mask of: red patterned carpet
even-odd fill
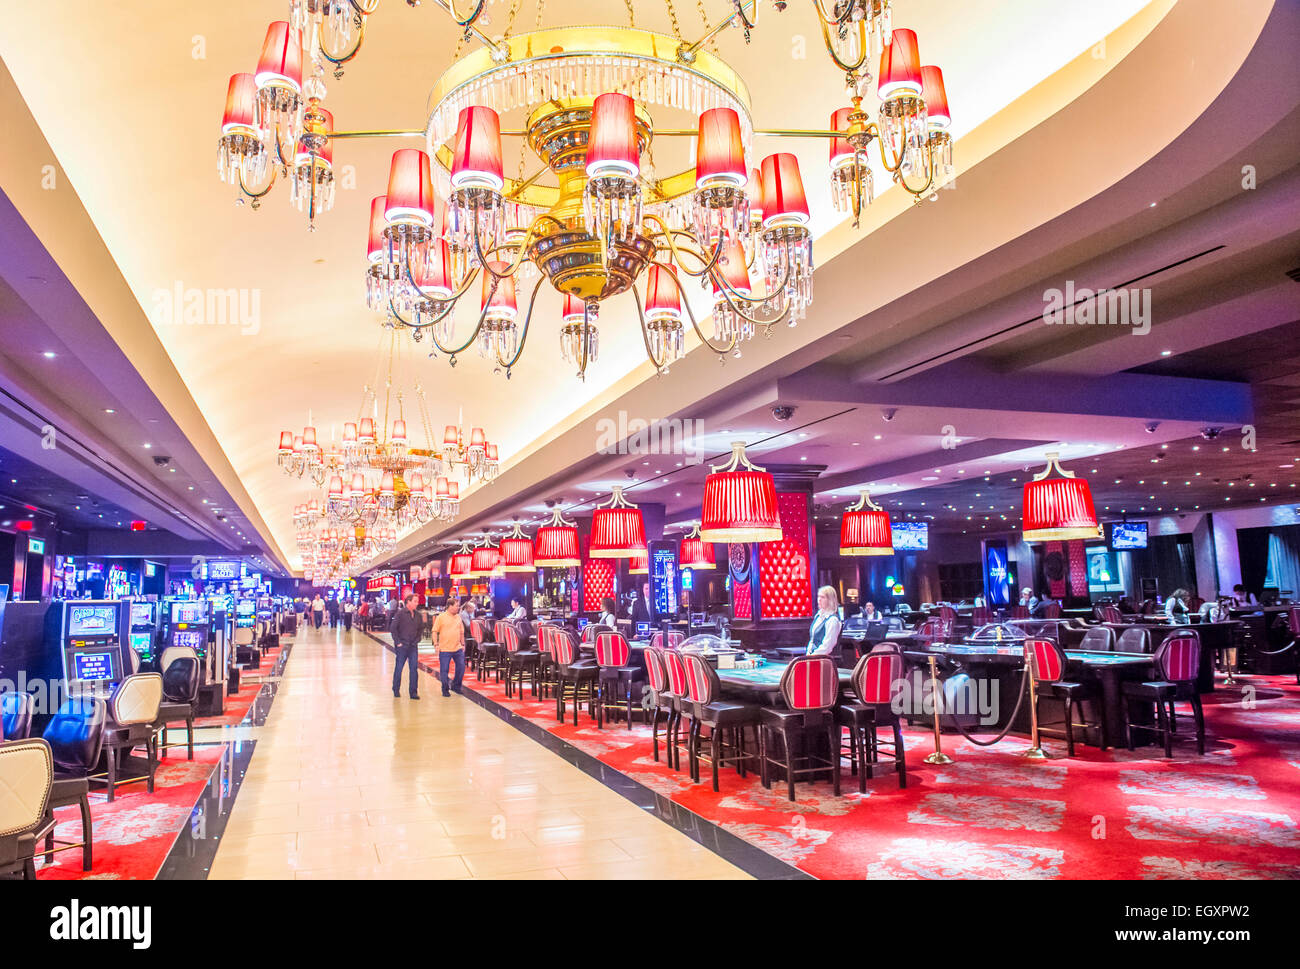
[[[1257,693],[1253,709],[1241,704],[1241,693],[1220,689],[1207,705],[1207,754],[1196,756],[1194,743],[1176,742],[1172,761],[1157,747],[1105,752],[1079,745],[1075,760],[1065,759],[1063,742],[1045,740],[1051,761],[1031,763],[1016,755],[1029,743],[1013,736],[994,748],[981,748],[946,733],[943,744],[956,763],[938,768],[922,762],[934,747],[931,732],[906,728],[908,787],[901,791],[892,772],[877,775],[862,796],[845,766],[841,798],[834,797],[829,783],[799,784],[792,804],[780,784],[766,791],[754,775],[743,780],[731,769],[721,772],[719,793],[712,793],[707,771],[700,785],[652,759],[648,727],[616,725],[599,731],[583,710],[578,727],[556,724],[553,701],[506,699],[503,686],[468,678],[465,684],[605,763],[756,846],[819,878],[1182,879],[1300,879],[1300,690],[1293,677],[1245,677]]]
[[[55,853],[53,865],[43,865],[42,856],[38,856],[38,878],[43,880],[108,879],[155,879],[179,832],[184,828],[221,754],[220,745],[196,747],[194,761],[187,761],[185,748],[172,748],[156,773],[154,794],[149,795],[143,782],[120,787],[112,804],[108,803],[101,787],[93,787],[90,798],[94,844],[93,871],[82,872],[80,848]],[[261,680],[244,678],[239,693],[227,696],[223,715],[196,720],[196,727],[237,726],[244,718],[260,690]],[[75,843],[81,840],[80,810],[75,806],[57,810],[56,839]],[[266,676],[273,667],[279,650],[271,650],[263,653],[261,674]],[[184,740],[184,727],[169,732],[169,743]]]

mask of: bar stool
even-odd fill
[[[497,681],[499,684],[503,667],[501,646],[495,639],[493,630],[490,630],[486,622],[479,619],[473,619],[470,624],[471,635],[476,644],[476,675],[479,682],[483,681],[488,673],[495,672]]]
[[[518,681],[521,694],[525,675],[531,673],[532,689],[533,696],[537,696],[537,664],[540,655],[539,651],[523,649],[518,628],[512,623],[503,621],[496,624],[495,633],[501,644],[500,662],[504,665],[507,697],[513,696],[513,684]]]
[[[687,741],[679,741],[683,718],[693,719],[693,709],[689,697],[688,677],[683,654],[676,650],[664,649],[660,654],[664,661],[668,679],[668,686],[672,709],[668,724],[668,759],[670,767],[680,771],[680,754],[682,749],[689,746]],[[689,739],[689,734],[693,727],[693,723],[687,730],[685,736]]]
[[[877,731],[882,727],[892,727],[893,741],[883,743],[892,750],[900,788],[906,788],[905,752],[900,720],[892,705],[894,686],[904,678],[903,656],[895,649],[875,650],[859,659],[851,675],[855,698],[843,698],[836,709],[836,719],[839,726],[849,729],[851,772],[859,777],[859,793],[866,792],[866,779],[872,777],[872,764],[878,762],[879,741]],[[838,745],[842,758],[842,738]]]
[[[711,765],[713,792],[719,791],[718,768],[730,764],[735,764],[741,777],[745,777],[745,763],[759,759],[758,728],[760,709],[757,705],[726,701],[721,698],[721,685],[716,672],[701,655],[688,653],[683,655],[687,676],[688,696],[692,709],[692,726],[688,740],[689,763],[692,780],[698,783],[700,779],[699,764],[702,757],[702,727],[709,727],[710,754],[706,757]],[[754,730],[755,751],[748,753],[745,748],[744,732],[749,726]]]
[[[1198,754],[1204,755],[1205,733],[1203,709],[1197,687],[1201,649],[1200,636],[1195,630],[1187,629],[1173,632],[1157,648],[1154,659],[1158,680],[1142,682],[1125,682],[1121,684],[1121,694],[1125,703],[1125,723],[1128,748],[1133,750],[1132,727],[1158,731],[1163,739],[1166,757],[1172,757],[1172,736],[1175,731],[1174,706],[1176,700],[1185,700],[1191,704],[1195,723]],[[1158,719],[1157,727],[1131,723],[1128,712],[1131,699],[1147,700],[1155,703]]]
[[[1037,705],[1045,698],[1062,701],[1064,708],[1064,720],[1043,724],[1040,719],[1038,727],[1039,733],[1066,738],[1068,755],[1074,757],[1073,711],[1076,703],[1096,696],[1096,691],[1092,684],[1063,680],[1068,658],[1057,642],[1045,639],[1027,639],[1023,647],[1026,655],[1032,655]],[[1102,751],[1108,748],[1104,716],[1100,720]],[[1086,727],[1085,722],[1077,725]]]
[[[602,729],[607,705],[625,701],[628,731],[632,729],[632,695],[635,683],[640,682],[640,667],[629,665],[631,650],[626,639],[621,633],[600,633],[595,640],[595,660],[598,667],[596,710],[597,728]]]
[[[658,730],[660,713],[666,714],[666,723],[672,719],[674,697],[669,688],[668,676],[662,647],[651,645],[645,651],[646,665],[650,691],[647,697],[652,720],[652,746],[653,758],[657,763],[659,759],[659,743]]]
[[[553,638],[558,628],[553,622],[545,621],[538,625],[536,629],[538,650],[537,679],[539,697],[544,700],[554,695],[554,689],[557,683],[556,674],[556,667],[553,656]]]
[[[552,637],[553,655],[556,666],[557,683],[556,696],[556,718],[559,723],[564,723],[568,699],[572,698],[574,706],[574,726],[578,725],[578,712],[581,701],[586,698],[593,717],[596,699],[597,679],[600,670],[593,660],[579,658],[577,638],[569,629],[557,629]]]
[[[168,743],[169,724],[176,722],[185,722],[187,734],[188,761],[194,759],[194,705],[197,701],[200,684],[200,666],[196,655],[177,655],[178,650],[192,651],[185,647],[174,647],[163,652],[162,657],[167,664],[162,670],[163,684],[163,701],[160,705],[156,728],[162,731],[162,741],[159,748],[165,758],[165,751],[174,745]]]
[[[795,801],[796,776],[821,773],[830,769],[835,797],[840,795],[840,784],[838,727],[833,713],[839,694],[838,669],[829,655],[811,655],[794,659],[782,675],[779,690],[787,708],[763,707],[760,714],[762,779],[763,787],[771,787],[770,766],[784,768],[790,801]],[[816,733],[823,733],[829,741],[828,758],[821,758],[808,749],[801,760],[807,763],[807,767],[795,768],[794,739],[801,734],[810,747]],[[781,759],[773,758],[772,751],[779,741]]]

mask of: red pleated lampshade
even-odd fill
[[[593,103],[591,125],[586,158],[586,172],[590,178],[617,176],[635,178],[639,173],[639,153],[637,141],[634,99],[621,93],[606,93],[597,97]]]
[[[733,471],[711,473],[705,480],[702,508],[701,538],[710,542],[738,543],[780,541],[782,534],[774,481],[771,474],[765,471],[737,469]]]
[[[704,570],[709,570],[717,568],[713,543],[700,538],[697,533],[693,536],[689,536],[682,539],[679,553],[680,565],[681,569]]]
[[[484,272],[480,309],[487,309],[487,319],[513,319],[518,315],[514,275],[498,279],[490,273]],[[501,260],[488,261],[488,265],[499,275],[509,269],[509,265]]]
[[[461,110],[458,120],[458,127],[451,171],[451,185],[453,189],[470,188],[488,188],[499,192],[504,185],[499,115],[489,107],[471,106]]]
[[[278,21],[270,24],[267,31],[258,64],[255,80],[259,89],[269,86],[288,87],[300,92],[302,81],[302,44],[300,31],[290,28],[288,22]]]
[[[629,575],[648,575],[650,570],[648,551],[643,553],[634,553],[629,559]]]
[[[526,536],[502,538],[500,546],[500,554],[501,568],[507,572],[528,572],[536,570],[533,541]]]
[[[571,525],[551,524],[539,528],[534,541],[534,564],[538,567],[553,567],[566,568],[579,566],[581,562],[577,528]]]
[[[916,33],[909,29],[901,28],[893,30],[891,43],[882,49],[878,78],[878,94],[881,100],[896,96],[922,94],[921,66]]]
[[[431,179],[431,166],[429,156],[420,149],[407,148],[394,151],[390,167],[385,217],[389,224],[401,222],[422,224],[426,226],[433,226],[435,202]]]
[[[844,138],[830,139],[829,160],[831,169],[835,170],[852,161],[856,153],[854,147]],[[846,107],[839,109],[832,114],[830,124],[830,130],[847,132],[849,127],[849,119],[854,109]]]
[[[778,153],[767,156],[763,161],[761,167],[764,226],[780,225],[807,224],[810,216],[803,184],[796,156],[790,153]]]
[[[666,319],[681,320],[683,313],[680,289],[671,272],[658,264],[652,264],[648,271],[645,310],[647,320]]]
[[[591,538],[588,555],[592,558],[631,558],[637,553],[647,552],[643,518],[639,507],[617,507],[599,508],[593,514]]]
[[[922,66],[921,73],[924,100],[926,104],[928,123],[931,127],[944,129],[951,125],[951,120],[942,72],[937,66]]]
[[[843,515],[841,525],[840,555],[848,556],[894,555],[891,524],[888,513],[883,510],[865,508],[860,510],[846,511]]]
[[[470,573],[472,562],[472,553],[457,553],[452,555],[449,561],[448,571],[450,576],[457,579],[465,577]]]
[[[1084,478],[1068,478],[1051,478],[1025,483],[1023,493],[1023,539],[1025,542],[1098,538],[1099,527],[1088,483]]]
[[[696,189],[704,189],[721,186],[743,187],[748,179],[739,116],[731,108],[715,108],[704,112],[699,116],[696,169]]]
[[[470,574],[477,576],[487,576],[497,569],[500,562],[500,550],[495,547],[485,546],[473,549],[470,570]]]
[[[228,133],[234,130],[249,133],[255,126],[255,106],[257,86],[253,74],[240,73],[231,76],[229,83],[222,123],[222,134]]]

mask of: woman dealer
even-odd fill
[[[838,613],[839,606],[837,594],[833,587],[824,586],[818,590],[818,611],[813,618],[810,628],[810,635],[806,650],[807,655],[820,654],[832,654],[838,645],[842,626]]]

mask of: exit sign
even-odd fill
[[[29,539],[28,544],[28,549],[30,553],[43,555],[45,551],[44,542],[43,540],[35,539]]]

